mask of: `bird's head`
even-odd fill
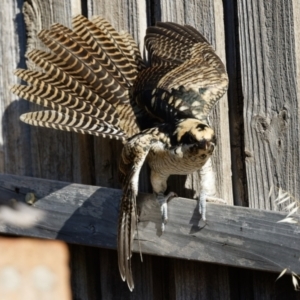
[[[193,145],[196,149],[207,150],[212,153],[216,144],[216,138],[213,129],[208,125],[200,120],[189,118],[190,119],[180,120],[178,123],[174,134],[177,140],[176,142],[180,144],[189,145]]]

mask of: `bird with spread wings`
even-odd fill
[[[208,124],[208,115],[220,97],[227,91],[228,79],[224,65],[210,44],[199,32],[189,25],[184,26],[169,22],[160,22],[146,30],[145,43],[151,63],[149,67],[145,66],[136,43],[128,33],[118,33],[107,21],[99,16],[89,20],[82,16],[78,16],[72,19],[73,31],[60,24],[53,24],[49,30],[42,30],[38,36],[51,51],[33,50],[27,56],[39,69],[39,71],[18,69],[15,74],[29,85],[13,85],[12,92],[27,100],[45,106],[47,110],[26,113],[20,117],[23,122],[33,125],[122,140],[124,145],[120,160],[119,171],[123,192],[120,206],[118,234],[118,254],[119,268],[122,279],[126,280],[130,291],[134,288],[131,265],[132,248],[138,220],[136,200],[140,170],[146,160],[151,168],[151,183],[161,210],[163,231],[167,220],[167,201],[174,193],[166,194],[168,177],[172,174],[189,174],[202,168],[212,154],[216,143],[214,131]]]

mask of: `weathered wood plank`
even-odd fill
[[[102,289],[101,293],[103,298],[108,299],[153,299],[153,294],[152,277],[153,279],[151,256],[145,257],[145,267],[139,263],[135,263],[137,267],[134,270],[135,286],[134,293],[130,293],[126,284],[120,281],[116,251],[111,251],[99,249],[100,262],[101,266],[102,281],[101,285]],[[87,8],[87,17],[91,17],[97,15],[107,19],[118,31],[127,31],[133,36],[143,54],[143,44],[145,31],[147,26],[146,7],[146,2],[134,0],[127,1],[95,0],[86,0]],[[96,185],[115,188],[120,188],[118,173],[118,166],[120,154],[123,146],[121,142],[117,141],[100,138],[94,138],[94,150],[95,172]],[[151,190],[149,176],[146,168],[144,167],[141,173],[139,187],[141,191],[146,192]]]
[[[24,54],[26,45],[26,41],[25,37],[26,33],[23,18],[21,13],[23,1],[12,1],[6,0],[2,2],[2,8],[0,11],[0,21],[1,19],[0,34],[1,39],[0,48],[0,172],[7,172],[21,175],[30,174],[30,153],[26,152],[22,146],[28,140],[29,130],[19,125],[19,115],[25,112],[28,108],[28,103],[17,100],[17,97],[12,95],[10,91],[10,86],[18,82],[17,78],[13,75],[13,71],[18,67],[25,67],[25,63]]]
[[[278,278],[278,273],[272,273],[239,268],[229,268],[229,273],[231,278],[230,283],[230,297],[227,299],[260,300],[262,299],[267,300],[279,299],[278,300],[284,299],[295,300],[299,300],[300,296],[299,292],[295,291],[292,283],[291,276],[284,276],[276,281],[277,276]]]
[[[215,1],[208,0],[194,1],[178,1],[156,0],[154,6],[154,11],[155,21],[169,21],[176,22],[180,24],[187,24],[191,25],[201,32],[215,48],[217,53],[226,65],[225,48],[225,34],[223,20],[224,17],[222,1],[219,0]],[[218,141],[218,146],[213,155],[213,168],[216,175],[216,185],[218,197],[228,200],[228,204],[233,204],[233,200],[231,174],[231,158],[230,149],[229,126],[228,111],[227,94],[219,102],[211,114],[211,118],[212,124],[215,130]],[[187,177],[186,188],[197,193],[200,189],[198,171],[192,175]],[[178,195],[188,195],[181,188]],[[174,183],[175,188],[178,189],[178,183]],[[193,197],[193,193],[189,193],[189,196]],[[182,180],[180,180],[180,186]]]
[[[30,162],[27,169],[30,169],[30,174],[26,169],[26,174],[39,177],[92,184],[93,174],[91,154],[85,148],[89,148],[91,137],[71,133],[54,130],[49,130],[46,128],[29,126],[19,121],[19,115],[16,115],[12,122],[16,122],[20,128],[26,128],[30,133],[25,141],[20,146],[22,150],[30,155]],[[48,28],[54,23],[60,23],[71,28],[71,23],[72,15],[80,12],[78,6],[78,0],[70,0],[62,2],[58,0],[50,1],[33,0],[25,3],[23,9],[25,22],[28,35],[26,53],[36,48],[45,49],[43,43],[38,39],[37,35],[40,30]],[[44,109],[40,106],[29,103],[29,111],[43,110]],[[34,68],[33,64],[27,60],[27,68]],[[15,140],[19,139],[16,135]]]
[[[129,0],[131,1],[117,1],[105,0],[101,1],[97,0],[86,0],[87,10],[87,17],[97,16],[98,15],[110,22],[117,31],[126,31],[130,33],[138,44],[141,53],[143,53],[143,44],[145,32],[147,25],[146,9],[144,1]],[[115,188],[120,187],[118,177],[118,159],[122,149],[122,143],[118,141],[100,138],[94,138],[94,155],[96,184],[102,186]],[[141,176],[140,189],[143,191],[148,191],[149,185],[149,181],[146,170],[142,171]]]
[[[139,233],[141,248],[144,253],[202,261],[254,269],[280,272],[285,267],[291,268],[296,272],[300,272],[299,254],[300,242],[299,227],[294,225],[275,223],[284,217],[282,213],[228,206],[208,204],[207,223],[201,221],[195,201],[183,198],[177,198],[171,201],[169,205],[170,218],[165,233],[161,236],[159,209],[151,194],[142,194],[140,198],[140,213]],[[63,240],[72,243],[116,249],[116,238],[119,200],[121,195],[120,190],[33,178],[8,175],[0,175],[0,188],[15,194],[16,188],[19,192],[19,196],[29,191],[34,192],[38,200],[34,206],[44,211],[46,215],[44,219],[39,220],[35,227],[28,229],[15,228],[5,225],[0,225],[0,232],[5,233]],[[137,240],[134,246],[135,251],[139,250]]]
[[[298,200],[300,195],[298,174],[300,165],[299,144],[299,118],[300,114],[299,105],[299,36],[299,1],[230,1],[224,1],[236,10],[231,19],[235,21],[235,39],[233,47],[236,52],[235,60],[231,61],[231,66],[236,67],[237,75],[236,92],[233,96],[231,109],[232,113],[242,117],[235,117],[235,132],[242,133],[231,137],[237,147],[234,154],[241,160],[237,160],[236,169],[239,173],[235,176],[241,178],[241,185],[246,182],[245,189],[240,191],[245,193],[244,203],[253,208],[269,209],[274,210],[278,209],[274,203],[275,193],[268,197],[271,186],[282,187]],[[250,283],[243,286],[254,298],[270,299],[276,295],[278,298],[299,299],[299,295],[284,292],[278,288],[274,290],[274,276],[267,276],[263,273],[249,272]],[[226,45],[231,45],[228,39]],[[290,283],[289,290],[293,289]]]
[[[6,34],[1,34],[1,47],[4,51],[0,55],[4,66],[0,78],[0,88],[1,107],[1,134],[3,138],[3,143],[0,147],[3,154],[0,164],[1,172],[7,172],[16,174],[92,184],[94,183],[93,152],[89,151],[93,146],[93,141],[90,137],[29,126],[19,121],[19,115],[29,111],[39,110],[43,108],[20,99],[10,93],[9,86],[17,82],[17,78],[12,73],[18,67],[25,68],[25,49],[27,41],[27,52],[37,47],[43,47],[36,36],[40,29],[48,28],[52,23],[59,22],[70,27],[71,16],[81,12],[81,0],[68,0],[64,1],[56,0],[35,0],[29,1],[15,0],[13,1],[5,1],[1,8],[1,23],[0,30]],[[98,254],[99,249],[93,249],[82,251],[83,246],[70,245],[71,255],[72,290],[74,299],[99,299],[96,288],[99,284],[88,279],[87,271],[95,274],[99,266],[88,264],[91,253],[95,252],[95,258]],[[84,278],[88,284],[82,284]],[[25,27],[23,16],[27,26]],[[28,63],[28,67],[33,66]]]
[[[175,286],[175,291],[176,299],[233,299],[230,297],[231,293],[229,286],[229,277],[227,272],[224,272],[224,266],[202,263],[200,269],[198,264],[193,261],[173,260],[175,279],[176,282],[180,282],[182,283]]]
[[[241,64],[242,91],[244,98],[244,109],[245,153],[249,206],[253,208],[276,209],[274,202],[274,195],[269,199],[268,194],[272,185],[283,188],[296,198],[300,199],[300,177],[298,176],[300,167],[300,137],[298,128],[300,120],[300,106],[297,74],[299,55],[297,51],[299,41],[296,40],[294,19],[299,18],[299,11],[293,11],[293,1],[272,1],[244,0],[238,2],[237,7],[239,26],[239,34],[240,40],[239,45]]]
[[[173,1],[165,0],[155,0],[151,2],[151,15],[152,25],[157,21],[169,21],[176,22],[180,24],[187,24],[191,25],[201,32],[212,44],[225,64],[225,45],[223,16],[223,3],[219,0],[182,1],[178,0]],[[227,96],[225,95],[220,101],[211,114],[211,118],[212,124],[216,132],[218,146],[214,153],[212,160],[216,179],[217,196],[227,200],[229,204],[233,204],[233,199],[231,173],[231,162],[229,130],[228,109]],[[207,290],[205,284],[193,285],[189,285],[189,289],[183,289],[186,284],[183,278],[188,278],[192,281],[197,277],[195,274],[191,275],[185,265],[185,261],[172,262],[169,266],[169,272],[173,274],[174,294],[171,299],[194,299],[191,295],[204,294]],[[199,171],[189,176],[173,177],[170,181],[171,189],[176,191],[180,196],[192,198],[199,194],[200,188],[200,180]],[[226,267],[221,268],[214,266],[217,269],[214,271],[220,275],[220,284],[222,284],[223,295],[228,295],[228,290],[229,280]],[[211,271],[205,264],[197,263],[197,269],[204,277],[208,277]]]

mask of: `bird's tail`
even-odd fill
[[[20,118],[23,122],[33,125],[119,139],[123,140],[139,132],[134,111],[131,104],[129,91],[135,80],[139,71],[145,67],[137,46],[132,37],[127,33],[119,33],[105,20],[99,17],[89,20],[80,15],[72,19],[73,31],[60,24],[53,24],[49,30],[42,30],[38,36],[51,51],[33,50],[28,54],[28,58],[43,71],[37,71],[18,69],[15,74],[30,85],[15,85],[11,88],[13,93],[31,102],[37,103],[50,109],[23,114]]]

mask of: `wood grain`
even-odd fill
[[[153,275],[151,265],[151,256],[147,256],[145,263],[148,267],[145,270],[137,257],[134,261],[137,267],[134,271],[135,283],[135,289],[134,294],[130,293],[126,285],[120,279],[117,262],[117,252],[99,249],[99,254],[101,267],[102,281],[101,285],[102,289],[101,292],[104,298],[117,299],[152,299],[153,292],[152,279]],[[146,2],[133,0],[127,1],[93,0],[86,1],[87,7],[87,17],[98,15],[108,20],[114,27],[117,31],[127,31],[133,36],[143,54],[143,46],[144,34],[147,26],[146,7]],[[118,164],[123,145],[118,141],[99,138],[94,138],[94,150],[95,174],[96,184],[102,186],[107,187],[120,188],[118,177]],[[141,173],[139,185],[139,189],[144,192],[149,191],[150,186],[150,182],[146,166],[145,166]]]
[[[253,208],[272,209],[277,209],[274,203],[275,195],[269,199],[268,195],[272,185],[280,187],[298,199],[300,198],[300,179],[298,175],[300,166],[300,143],[298,127],[299,123],[299,96],[297,88],[297,63],[299,54],[296,50],[295,33],[293,19],[298,17],[299,11],[293,11],[293,1],[262,1],[253,0],[249,1],[239,1],[237,6],[238,12],[240,42],[239,46],[241,63],[242,90],[244,97],[244,112],[245,144],[246,166],[249,206]]]
[[[26,44],[25,34],[26,35],[23,17],[21,13],[23,1],[12,1],[6,0],[2,3],[3,7],[0,11],[1,24],[0,29],[1,42],[0,47],[0,111],[0,124],[1,128],[0,133],[0,172],[8,172],[16,174],[30,174],[30,153],[21,146],[28,141],[29,131],[25,126],[20,126],[19,115],[28,110],[28,103],[24,101],[20,101],[17,97],[12,95],[10,91],[10,86],[18,82],[17,78],[12,74],[17,67],[25,67],[24,53]]]
[[[281,213],[237,207],[209,204],[207,211],[207,223],[202,222],[195,201],[183,198],[176,198],[169,203],[169,221],[165,232],[161,235],[159,209],[153,195],[141,194],[139,198],[139,209],[140,213],[139,232],[140,245],[143,253],[201,261],[253,269],[279,272],[286,267],[292,268],[296,272],[300,272],[299,253],[300,238],[299,233],[299,226],[276,223],[285,216]],[[121,190],[32,178],[9,175],[0,175],[0,188],[13,193],[19,192],[19,196],[30,191],[34,193],[38,200],[33,207],[45,211],[45,217],[39,221],[33,228],[25,229],[4,225],[0,225],[1,233],[31,236],[54,239],[60,239],[71,243],[116,249],[116,241],[118,206],[121,195]],[[134,246],[134,251],[139,252],[138,241],[136,240]]]
[[[254,208],[274,208],[274,196],[267,198],[271,184],[281,186],[299,199],[299,180],[297,176],[299,167],[299,146],[300,134],[298,128],[300,112],[299,100],[299,1],[242,1],[236,2],[231,0],[171,1],[164,0],[130,1],[71,0],[67,1],[49,0],[26,1],[25,17],[29,17],[27,37],[28,47],[37,47],[35,35],[42,28],[46,28],[53,22],[60,22],[69,26],[70,17],[84,11],[87,15],[99,14],[109,19],[117,29],[129,30],[139,42],[142,49],[145,27],[161,20],[169,20],[193,25],[211,41],[222,57],[226,43],[227,63],[230,79],[230,85],[236,92],[231,93],[231,154],[228,146],[227,103],[213,114],[213,122],[224,125],[216,128],[218,136],[222,138],[214,164],[217,170],[218,193],[224,198],[232,199],[229,155],[234,156],[233,163],[235,204],[248,204]],[[9,86],[17,82],[12,72],[16,68],[25,66],[26,31],[22,13],[24,0],[4,1],[0,13],[1,27],[0,62],[0,108],[1,114],[0,149],[0,172],[32,176],[118,188],[116,159],[121,151],[121,143],[41,128],[31,127],[18,121],[20,114],[39,108],[14,97],[9,90]],[[136,292],[129,293],[127,287],[120,280],[116,264],[117,258],[115,250],[101,249],[71,244],[72,289],[74,299],[140,299],[145,295],[150,299],[197,299],[212,295],[221,299],[268,299],[274,298],[299,299],[299,294],[293,293],[290,277],[274,283],[276,276],[265,272],[247,270],[163,257],[145,255],[146,267],[140,263],[138,255],[134,256]],[[172,187],[181,196],[193,196],[191,188],[197,188],[198,176],[189,177],[184,190],[185,178],[178,177],[170,181]],[[140,179],[140,191],[151,192],[146,167]],[[225,19],[225,30],[231,26],[224,42],[223,12]],[[287,109],[287,118],[281,113]],[[228,56],[229,51],[235,51],[234,55]]]
[[[181,1],[153,0],[151,8],[152,26],[157,21],[169,21],[176,22],[180,24],[188,24],[194,27],[207,38],[210,43],[215,47],[218,54],[226,64],[225,53],[225,44],[223,16],[223,6],[222,1],[200,0],[202,1]],[[216,133],[218,141],[218,145],[212,159],[214,172],[216,177],[217,196],[227,200],[229,204],[233,204],[233,198],[231,174],[231,162],[229,129],[228,110],[227,95],[225,95],[216,106],[211,115],[211,121]],[[184,289],[186,282],[183,278],[189,278],[192,280],[193,275],[189,274],[189,270],[185,266],[185,261],[171,262],[169,272],[174,274],[173,280],[173,284],[176,288],[176,293],[172,295],[174,299],[193,298],[191,295],[205,293],[206,287],[203,285],[191,285],[189,290]],[[200,178],[199,171],[186,177],[173,177],[170,181],[171,189],[176,191],[178,195],[191,198],[198,194],[200,189]],[[227,294],[228,288],[228,272],[226,267],[215,267],[220,276],[220,281],[225,294]],[[210,271],[207,265],[199,263],[195,267],[202,273],[204,277],[209,276]],[[177,294],[178,289],[182,292]],[[179,267],[181,263],[183,267]]]
[[[215,1],[205,0],[193,2],[189,1],[178,1],[156,0],[154,7],[156,8],[154,12],[155,16],[155,21],[169,21],[176,22],[180,24],[188,24],[194,27],[207,38],[210,43],[215,47],[217,53],[226,65],[225,46],[225,34],[223,22],[223,8],[222,1]],[[216,177],[217,192],[219,197],[227,200],[229,204],[233,204],[233,200],[231,174],[231,165],[230,144],[229,129],[228,108],[227,95],[224,95],[216,106],[210,116],[218,141],[218,145],[213,157],[213,164]],[[200,189],[199,180],[199,174],[196,173],[187,177],[185,187],[189,190],[195,190],[197,195]],[[188,194],[181,189],[177,192],[181,195],[192,197],[193,193]],[[178,185],[182,184],[182,180],[173,184],[178,190]]]
[[[79,0],[58,1],[60,0],[42,1],[36,0],[23,2],[25,1],[5,1],[1,10],[1,29],[6,31],[5,37],[1,34],[3,54],[1,61],[5,62],[5,68],[1,68],[3,72],[0,78],[6,81],[3,87],[1,83],[0,93],[4,92],[1,102],[6,104],[0,108],[2,121],[1,133],[3,137],[2,154],[2,162],[1,172],[8,172],[21,175],[36,176],[40,177],[92,184],[95,177],[93,171],[93,155],[87,150],[94,147],[90,137],[29,126],[19,121],[19,116],[23,113],[30,111],[41,110],[42,108],[16,97],[10,93],[9,86],[16,82],[17,78],[12,73],[18,67],[25,68],[25,46],[27,52],[34,48],[39,48],[43,47],[36,36],[39,31],[48,27],[56,21],[70,27],[71,16],[80,12],[78,6]],[[81,248],[72,244],[71,248],[72,286],[73,296],[78,299],[96,299],[94,288],[91,284],[81,285],[87,266],[89,253],[82,255]],[[98,267],[94,265],[93,270],[95,274]],[[29,69],[34,67],[27,61]]]

